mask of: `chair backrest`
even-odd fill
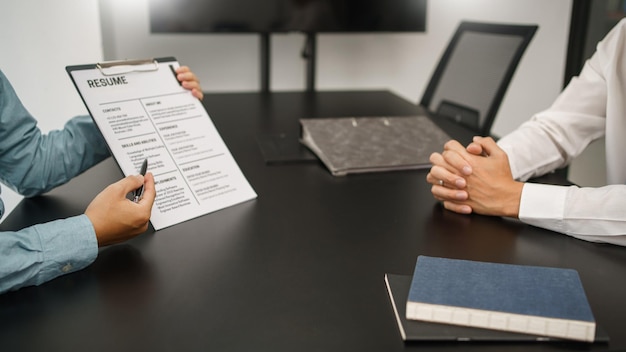
[[[463,21],[457,29],[437,66],[425,91],[420,104],[434,114],[451,118],[483,135],[489,135],[494,120],[510,82],[521,58],[538,27],[537,25],[520,25],[485,23]]]

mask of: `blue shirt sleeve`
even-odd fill
[[[84,268],[93,262],[97,256],[98,250],[97,239],[92,225],[86,214],[32,226],[16,232],[0,232],[0,293],[20,288],[25,286],[38,285],[64,274],[70,273]]]
[[[89,116],[79,116],[69,120],[63,129],[52,131],[47,134],[42,134],[38,127],[37,122],[24,107],[4,74],[0,70],[0,179],[19,193],[28,197],[40,194],[66,182],[106,158],[110,155],[103,137]]]
[[[82,116],[71,119],[62,130],[53,131],[44,136],[37,126],[37,122],[24,107],[4,74],[0,70],[0,180],[24,196],[32,196],[43,193],[69,180],[110,155],[102,136],[89,116]],[[74,217],[33,226],[16,232],[0,232],[0,292],[31,285],[37,285],[61,275],[81,269],[93,262],[97,255],[98,245],[93,226],[86,215]]]

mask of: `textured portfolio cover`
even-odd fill
[[[575,270],[569,269],[492,263],[422,256],[419,256],[416,265],[408,297],[406,318],[413,319],[535,334],[574,340],[593,341],[595,333],[595,321],[578,274]]]
[[[312,150],[333,174],[338,176],[353,173],[397,170],[406,169],[426,168],[430,167],[429,156],[434,152],[441,152],[445,143],[451,138],[436,125],[427,116],[406,116],[399,117],[319,118],[300,120],[302,128],[302,143]]]

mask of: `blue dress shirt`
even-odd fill
[[[71,119],[62,130],[53,131],[44,136],[37,126],[37,122],[23,106],[6,77],[0,69],[0,180],[26,197],[38,195],[66,182],[109,156],[105,141],[89,116],[81,116]],[[0,293],[26,286],[40,284],[61,275],[81,269],[92,263],[96,259],[98,248],[93,226],[85,214],[69,218],[36,225],[14,232],[0,232]],[[0,203],[1,211],[5,208]]]

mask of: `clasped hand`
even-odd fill
[[[443,203],[445,208],[458,213],[467,214],[474,213],[499,216],[518,217],[519,211],[519,205],[523,184],[513,179],[507,154],[489,137],[474,137],[473,142],[464,148],[456,139],[446,142],[443,153],[431,153],[430,160],[433,165],[426,179],[432,186],[431,191],[434,197]]]

